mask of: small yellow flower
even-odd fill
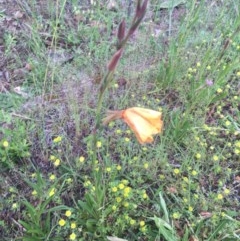
[[[230,121],[226,121],[225,124],[226,126],[230,126],[231,124],[231,122]]]
[[[52,161],[56,160],[56,157],[54,155],[50,155],[50,160]]]
[[[123,132],[119,129],[117,129],[116,132],[117,134],[121,134]]]
[[[117,206],[115,205],[114,206],[113,204],[112,209],[114,212],[117,208]]]
[[[84,183],[84,187],[89,187],[91,184],[90,180],[86,180]]]
[[[187,184],[189,180],[188,177],[183,177],[183,179]]]
[[[218,92],[219,94],[223,92],[224,91],[220,88],[218,88],[217,90],[217,94]]]
[[[211,66],[209,64],[207,67],[207,70],[211,70]]]
[[[56,189],[54,188],[52,188],[49,193],[49,197],[53,196],[55,193]]]
[[[121,188],[121,190],[125,188],[123,187],[125,187],[123,183],[120,183],[118,186],[120,190]]]
[[[180,217],[181,216],[179,212],[174,212],[172,215],[173,218],[175,219],[179,219]]]
[[[129,203],[128,202],[124,202],[123,205],[123,206],[127,208],[129,205]]]
[[[119,164],[116,168],[119,172],[122,168]]]
[[[147,229],[147,227],[146,226],[142,226],[140,229],[141,232],[146,233]]]
[[[240,150],[238,149],[234,149],[234,153],[237,155],[240,154]]]
[[[237,74],[237,76],[240,76],[240,71],[238,71]]]
[[[240,148],[240,141],[237,141],[235,144],[236,147],[239,148]]]
[[[191,213],[193,211],[193,207],[191,206],[189,206],[188,209]]]
[[[130,140],[130,139],[126,137],[125,140],[125,142],[129,142]]]
[[[193,170],[192,173],[193,176],[196,176],[198,174],[197,171]]]
[[[132,226],[136,224],[136,221],[133,219],[130,220],[130,225],[132,225]]]
[[[111,167],[107,167],[106,170],[106,172],[111,172]]]
[[[37,177],[36,176],[36,173],[32,173],[31,176],[33,178]]]
[[[144,163],[144,168],[147,169],[148,169],[149,165],[148,163]]]
[[[121,181],[124,185],[128,185],[129,183],[129,181],[125,179],[121,180]]]
[[[194,198],[197,199],[199,198],[198,194],[194,194]]]
[[[116,200],[119,204],[122,200],[122,198],[121,197],[117,197]]]
[[[51,180],[55,180],[56,176],[53,174],[51,174],[49,178]]]
[[[69,217],[72,215],[71,211],[69,210],[68,209],[65,213],[66,216]]]
[[[131,188],[129,187],[125,187],[124,189],[124,193],[129,194],[131,192]]]
[[[201,63],[199,62],[197,62],[197,67],[200,67],[201,65]]]
[[[110,122],[108,126],[111,128],[114,126],[114,122]]]
[[[54,141],[52,142],[57,143],[62,141],[62,137],[61,136],[58,136],[52,140]]]
[[[61,161],[59,160],[61,159],[56,159],[54,162],[54,166],[57,167],[59,166]]]
[[[202,158],[201,157],[201,154],[199,153],[197,153],[195,157],[198,159]]]
[[[72,178],[67,178],[67,181],[66,179],[67,184],[73,183],[71,182],[73,181]]]
[[[176,168],[173,170],[176,175],[180,173],[180,170],[177,168]]]
[[[216,155],[214,155],[213,158],[214,161],[218,161],[219,159],[220,158]]]
[[[67,222],[63,219],[60,219],[58,223],[60,226],[64,226],[66,223]]]
[[[197,136],[194,137],[196,141],[200,141],[200,138]]]
[[[76,224],[77,223],[73,222],[71,224],[71,229],[75,229],[76,228]]]
[[[70,240],[75,240],[76,238],[76,234],[75,233],[71,233],[69,237]]]
[[[101,141],[97,141],[96,146],[98,147],[96,148],[101,148],[102,146],[102,145]]]
[[[7,148],[9,146],[9,142],[7,141],[3,141],[3,145],[2,143],[3,147]]]
[[[118,188],[117,187],[113,187],[112,190],[112,192],[117,192],[118,190]]]
[[[145,222],[144,221],[140,221],[139,224],[142,228],[145,224]]]
[[[17,203],[13,203],[12,205],[12,209],[16,209],[18,207]]]
[[[82,163],[85,161],[85,157],[81,156],[80,155],[79,162]]]
[[[218,194],[217,197],[217,199],[222,200],[223,199],[223,195],[222,194]]]
[[[230,190],[226,188],[224,190],[224,194],[228,195],[230,192]]]
[[[162,174],[159,174],[159,178],[162,180],[166,179],[164,178],[166,177]]]
[[[37,195],[37,191],[35,189],[33,192],[32,190],[32,195],[35,196]]]
[[[145,192],[143,195],[144,200],[145,199],[149,198],[148,197],[148,196]]]

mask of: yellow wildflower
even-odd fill
[[[75,233],[71,233],[71,235],[69,237],[70,240],[75,240],[76,238],[76,234]]]
[[[63,219],[60,219],[58,223],[60,226],[64,226],[66,223],[67,222]]]
[[[67,210],[65,213],[66,216],[69,217],[70,217],[72,213],[71,212],[70,210]]]
[[[76,228],[76,224],[77,223],[73,222],[71,224],[71,229],[75,229]]]
[[[61,142],[62,138],[61,136],[58,136],[52,140],[54,141],[52,142],[56,143]]]
[[[53,196],[55,193],[56,189],[54,188],[52,188],[49,193],[49,197]]]
[[[9,146],[9,142],[7,141],[3,141],[3,145],[2,143],[3,147],[7,148]]]

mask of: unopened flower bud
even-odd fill
[[[113,56],[108,65],[108,70],[110,71],[114,71],[114,69],[115,69],[118,62],[121,56],[123,50],[121,49],[119,49]]]
[[[122,21],[119,26],[118,31],[118,36],[117,34],[118,40],[118,41],[122,41],[125,35],[125,27],[126,23],[125,25],[125,20],[122,20]]]

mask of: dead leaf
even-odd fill
[[[212,214],[211,212],[203,211],[201,213],[200,211],[200,216],[204,218],[209,218],[213,215]]]
[[[199,241],[196,237],[192,236],[191,236],[189,240],[190,241]]]
[[[26,63],[25,67],[24,68],[29,71],[30,71],[34,68],[33,67],[30,63]]]
[[[30,96],[28,94],[24,92],[20,86],[16,87],[13,89],[15,93],[16,93],[20,95],[25,98],[28,98]]]
[[[236,182],[240,182],[240,176],[236,176],[235,179]]]
[[[18,19],[22,18],[24,14],[22,12],[18,11],[16,11],[14,15],[14,18]]]
[[[171,193],[177,193],[177,189],[174,187],[167,187],[167,191]]]
[[[114,0],[110,0],[107,5],[107,9],[111,11],[117,11],[118,6],[117,5],[116,1]]]

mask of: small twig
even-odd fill
[[[13,218],[10,219],[22,230],[25,231],[27,230],[19,223]]]
[[[16,113],[12,113],[11,115],[17,117],[22,118],[20,119],[32,120],[33,120],[33,119],[26,116],[21,115]]]

